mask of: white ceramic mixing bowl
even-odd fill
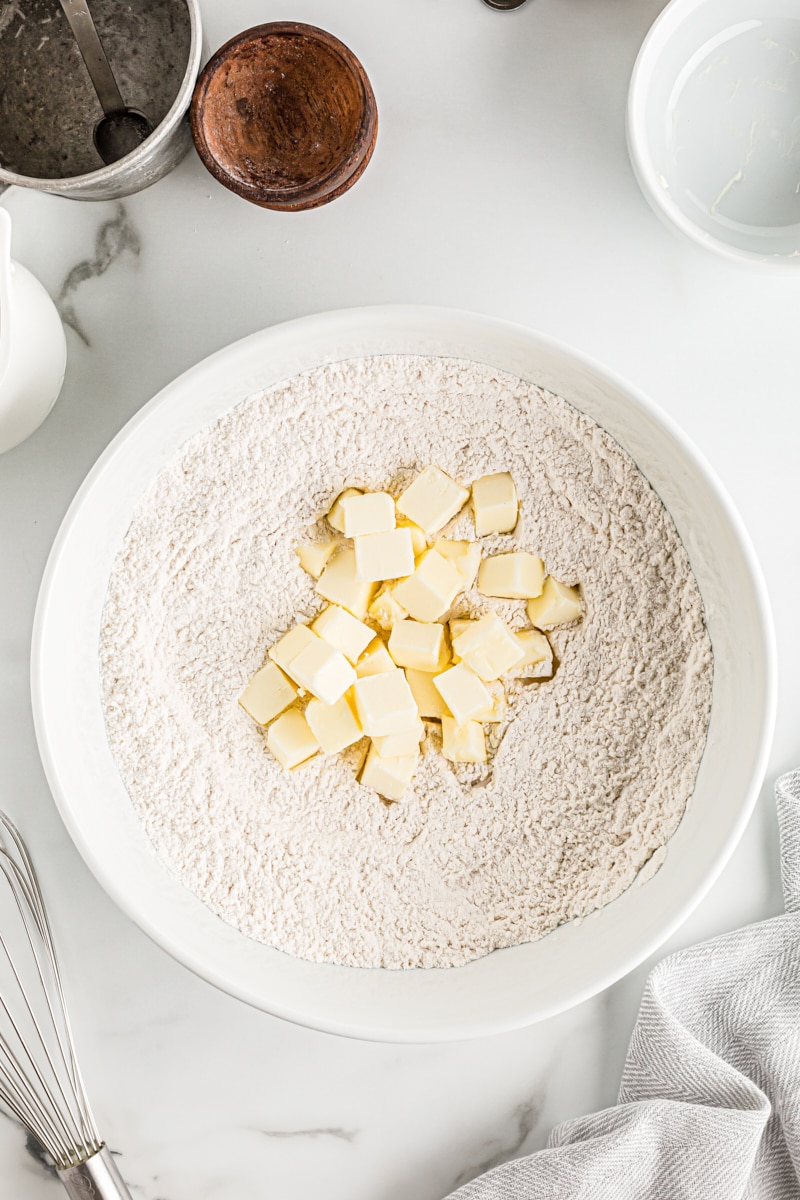
[[[650,29],[636,61],[629,90],[627,128],[630,157],[639,184],[655,211],[667,222],[703,246],[736,261],[767,263],[791,268],[800,266],[800,6],[796,0],[672,0]]]
[[[374,308],[312,316],[257,333],[217,353],[170,384],[129,423],[100,458],[77,495],[55,541],[40,593],[33,640],[32,685],[36,731],[46,773],[64,821],[94,874],[123,910],[177,959],[228,992],[277,1015],[320,1029],[369,1039],[402,1041],[451,1040],[508,1030],[546,1017],[591,996],[636,966],[677,928],[715,880],[745,828],[762,780],[774,721],[775,677],[772,624],[760,572],[740,520],[717,480],[673,423],[633,388],[573,351],[525,328],[475,315],[425,308]],[[166,871],[153,851],[126,793],[107,743],[100,699],[98,644],[102,609],[112,563],[138,498],[182,443],[238,401],[280,380],[324,363],[379,353],[407,353],[470,358],[545,386],[569,400],[604,426],[633,457],[666,503],[688,551],[703,597],[716,660],[710,734],[692,800],[659,872],[580,924],[564,926],[539,942],[498,951],[459,969],[388,971],[311,964],[255,942],[223,923]]]

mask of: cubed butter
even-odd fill
[[[510,552],[487,557],[480,565],[478,576],[478,589],[483,595],[508,599],[527,599],[541,595],[544,578],[544,565],[541,558],[527,552]]]
[[[395,670],[396,665],[390,655],[384,642],[378,636],[371,644],[363,654],[356,665],[356,673],[359,678]]]
[[[445,758],[452,762],[469,763],[485,762],[487,758],[484,731],[479,721],[471,720],[459,725],[451,718],[444,717],[442,721],[442,752]]]
[[[374,631],[342,607],[330,604],[313,622],[311,627],[317,635],[342,652],[351,663],[355,664],[374,637]]]
[[[267,746],[285,769],[293,769],[318,752],[319,745],[303,713],[292,707],[270,725],[267,735]]]
[[[360,781],[362,785],[371,789],[388,800],[398,801],[402,798],[414,774],[418,760],[418,754],[383,759],[373,744],[369,751],[360,776]]]
[[[266,725],[293,703],[297,695],[297,689],[274,662],[269,662],[256,673],[239,698],[239,704],[250,717],[261,725]]]
[[[419,745],[426,733],[422,721],[418,719],[415,726],[410,730],[400,733],[374,738],[373,744],[379,755],[383,758],[401,757],[418,754]]]
[[[339,532],[344,533],[344,518],[343,503],[346,499],[362,495],[361,489],[351,488],[346,488],[336,500],[330,510],[327,516],[328,523]]]
[[[394,595],[394,586],[384,585],[378,592],[369,607],[367,614],[385,630],[390,630],[397,621],[404,619],[407,615],[406,611],[397,601]]]
[[[523,647],[524,657],[513,669],[523,671],[527,668],[533,667],[552,668],[552,649],[545,634],[535,629],[517,631],[514,635],[517,641]],[[536,674],[546,674],[550,671],[537,670]]]
[[[413,550],[416,557],[422,554],[428,547],[427,537],[424,531],[417,525],[413,522],[406,519],[401,519],[398,523],[398,527],[407,528],[411,536]]]
[[[306,625],[296,625],[285,634],[268,651],[269,658],[274,662],[285,672],[290,674],[289,667],[292,661],[301,651],[318,639],[316,634]]]
[[[341,551],[328,562],[316,587],[317,593],[325,599],[346,609],[360,620],[364,618],[375,591],[375,584],[358,580],[356,576],[356,558],[354,549],[348,548]]]
[[[582,608],[580,594],[578,587],[566,585],[549,576],[545,580],[541,595],[529,601],[527,607],[528,616],[532,624],[540,629],[546,629],[576,620],[581,616]]]
[[[469,497],[469,491],[459,485],[437,467],[429,466],[423,470],[397,500],[397,510],[429,534],[434,534],[458,513]]]
[[[414,697],[420,717],[439,720],[444,716],[451,716],[450,711],[433,682],[434,674],[409,668],[406,671],[407,681]]]
[[[478,713],[490,710],[492,698],[483,681],[464,663],[459,664],[434,677],[433,683],[450,711],[457,724],[461,725],[476,718]]]
[[[351,538],[394,530],[396,522],[394,499],[384,491],[344,497],[341,502],[345,537]]]
[[[348,695],[343,695],[335,704],[329,705],[313,697],[309,701],[305,711],[306,720],[323,753],[328,754],[338,753],[359,740],[363,734]]]
[[[474,514],[476,533],[481,536],[491,533],[504,533],[513,531],[518,521],[518,498],[514,481],[507,471],[483,476],[472,483],[472,502]]]
[[[453,618],[448,623],[450,632],[451,646],[451,659],[454,664],[461,660],[453,645],[453,640],[461,634],[471,623],[471,618]]]
[[[359,581],[371,583],[400,578],[411,574],[416,566],[410,531],[406,528],[398,528],[385,532],[367,534],[355,538],[355,547],[356,577]]]
[[[393,595],[412,619],[423,622],[437,621],[451,606],[462,585],[462,578],[454,566],[434,549],[428,549],[419,559],[413,574],[396,585]]]
[[[523,660],[524,650],[506,624],[496,613],[489,613],[474,621],[453,640],[453,649],[461,660],[484,681],[493,681]]]
[[[504,719],[507,709],[505,690],[501,682],[497,681],[485,683],[491,698],[491,703],[488,708],[477,715],[475,719],[482,722],[493,723],[499,723]]]
[[[452,563],[461,576],[464,589],[470,588],[475,580],[481,560],[481,548],[478,543],[465,540],[437,539],[434,544],[434,549]]]
[[[318,579],[339,544],[336,540],[327,540],[319,543],[303,544],[297,546],[295,551],[303,569],[314,578]]]
[[[398,666],[411,668],[422,671],[441,672],[449,665],[450,658],[444,628],[440,623],[424,623],[409,619],[396,623],[391,632],[388,644],[389,653]]]
[[[371,737],[379,737],[407,731],[414,728],[418,717],[417,705],[402,669],[396,669],[392,671],[358,678],[353,689],[356,711],[362,730]]]
[[[354,669],[341,652],[321,638],[315,636],[315,641],[304,648],[290,663],[287,672],[294,681],[313,696],[329,705],[333,705],[356,682],[356,674]]]

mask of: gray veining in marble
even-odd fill
[[[25,1149],[34,1161],[44,1172],[55,1180],[58,1178],[54,1167],[49,1157],[37,1140],[30,1133],[26,1133]]]
[[[75,295],[83,283],[90,279],[102,276],[127,252],[135,258],[141,253],[141,239],[129,216],[124,202],[117,202],[115,216],[104,222],[97,232],[93,257],[81,261],[71,268],[60,289],[56,302],[63,322],[77,334],[88,348],[92,343],[79,318],[75,304]]]
[[[315,1139],[325,1137],[339,1139],[352,1143],[358,1135],[359,1130],[336,1127],[322,1127],[318,1128],[291,1130],[272,1130],[262,1129],[258,1131],[266,1137],[274,1139],[285,1139],[302,1138]]]
[[[452,1191],[474,1178],[519,1155],[528,1139],[536,1129],[544,1107],[545,1099],[545,1091],[541,1088],[530,1100],[520,1103],[511,1114],[512,1128],[507,1137],[496,1137],[489,1140],[483,1146],[480,1160],[465,1167],[453,1181]]]

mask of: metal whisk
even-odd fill
[[[76,1200],[132,1200],[107,1147],[102,1142],[89,1106],[75,1052],[54,944],[36,873],[23,840],[9,818],[0,811],[0,1107],[22,1124],[48,1153],[68,1194]]]

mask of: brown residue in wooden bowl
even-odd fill
[[[276,22],[255,26],[227,42],[210,60],[199,77],[191,107],[191,132],[202,162],[218,181],[245,199],[263,207],[286,211],[306,210],[327,203],[349,189],[362,174],[372,154],[377,134],[377,108],[369,79],[355,55],[333,35],[315,27],[293,22]]]

